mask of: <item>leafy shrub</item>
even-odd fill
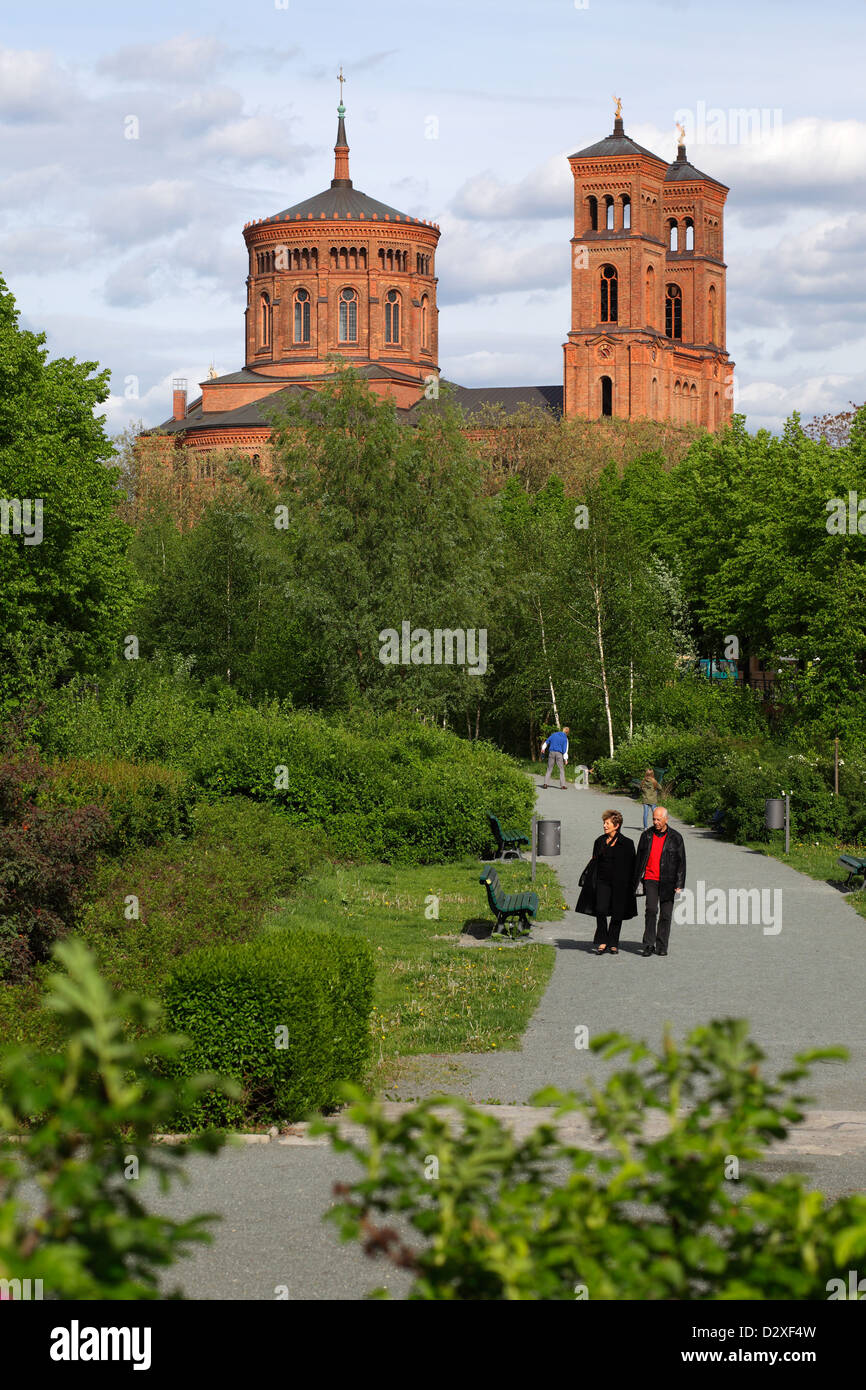
[[[40,738],[55,756],[97,759],[120,757],[138,762],[156,760],[187,772],[202,797],[242,796],[277,806],[295,823],[321,826],[331,838],[337,853],[407,863],[439,862],[484,853],[488,839],[487,812],[493,811],[514,827],[528,829],[534,793],[529,781],[510,758],[488,743],[466,741],[449,731],[396,715],[376,716],[363,710],[336,717],[291,709],[276,701],[253,708],[217,693],[206,701],[194,687],[151,670],[150,674],[120,672],[99,695],[79,687],[60,692],[40,720]]]
[[[0,1187],[4,1193],[0,1226],[0,1278],[42,1280],[47,1296],[77,1300],[133,1300],[172,1296],[157,1285],[163,1269],[200,1242],[211,1240],[204,1227],[213,1217],[199,1216],[180,1221],[148,1211],[139,1196],[143,1185],[129,1179],[155,1172],[164,1188],[181,1175],[188,1150],[216,1151],[223,1141],[213,1133],[200,1136],[184,1148],[155,1143],[152,1137],[179,1105],[189,1104],[201,1084],[217,1085],[213,1076],[171,1081],[155,1071],[151,1058],[167,1061],[178,1056],[179,1040],[152,1035],[160,1013],[157,1005],[133,995],[118,995],[100,976],[85,946],[75,940],[58,944],[54,954],[65,972],[51,975],[45,1007],[62,1021],[64,1039],[57,1050],[7,1049],[0,1056]],[[138,1163],[136,1174],[129,1173],[130,1156]],[[148,1034],[146,1042],[132,1036],[137,1031]]]
[[[357,1143],[327,1125],[335,1151],[352,1153],[364,1171],[356,1182],[337,1185],[338,1202],[324,1218],[338,1223],[343,1237],[360,1240],[367,1255],[383,1254],[415,1275],[409,1298],[445,1300],[631,1300],[826,1299],[829,1279],[843,1277],[866,1256],[866,1196],[852,1194],[833,1202],[806,1188],[799,1174],[773,1180],[756,1173],[754,1163],[802,1117],[802,1096],[791,1093],[813,1060],[846,1055],[839,1049],[804,1054],[774,1081],[760,1074],[764,1057],[741,1020],[722,1020],[693,1030],[680,1046],[667,1034],[659,1054],[620,1034],[597,1038],[590,1046],[605,1058],[627,1051],[629,1062],[597,1091],[589,1084],[585,1097],[544,1090],[533,1101],[584,1114],[602,1154],[567,1143],[548,1122],[520,1140],[495,1116],[481,1113],[461,1099],[435,1096],[393,1119],[358,1091],[345,1119],[363,1126],[367,1134]],[[655,1111],[664,1119],[658,1139],[646,1135],[646,1120]],[[397,1217],[417,1233],[417,1240],[401,1236],[391,1223]],[[731,1154],[741,1163],[738,1182],[729,1181]],[[432,1195],[428,1169],[431,1154],[439,1161]]]
[[[78,807],[94,803],[101,805],[108,814],[111,830],[104,847],[109,853],[122,854],[137,846],[157,843],[171,835],[188,833],[191,811],[195,801],[195,789],[186,773],[157,763],[136,764],[118,760],[72,759],[56,767],[50,799],[57,804]]]
[[[370,1056],[374,968],[369,944],[334,933],[296,929],[270,932],[249,943],[192,952],[179,963],[167,983],[164,998],[169,1022],[193,1042],[181,1063],[185,1071],[212,1070],[236,1079],[243,1088],[239,1100],[209,1092],[177,1115],[175,1123],[184,1130],[210,1123],[229,1125],[262,1120],[293,1120],[336,1103],[340,1082],[361,1080]]]
[[[648,765],[665,767],[664,785],[682,796],[690,795],[719,761],[729,743],[711,731],[701,730],[684,732],[652,726],[637,729],[631,741],[621,744],[614,757],[597,759],[594,765],[596,775],[609,785],[625,787],[635,778],[640,778]]]
[[[764,825],[766,799],[790,794],[792,831],[797,835],[840,834],[848,820],[846,804],[842,797],[836,799],[828,782],[815,760],[804,754],[780,753],[765,746],[761,751],[747,754],[736,750],[726,753],[693,798],[694,813],[706,824],[719,808],[724,812],[723,834],[739,843],[768,840],[770,836]]]
[[[106,813],[95,805],[84,805],[72,810],[43,805],[49,792],[52,774],[33,748],[8,746],[0,752],[0,978],[12,981],[24,980],[35,962],[46,960],[56,939],[71,928],[86,885],[94,867],[94,853],[110,832]]]

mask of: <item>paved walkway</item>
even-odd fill
[[[591,1037],[618,1028],[657,1046],[666,1020],[677,1035],[714,1018],[745,1017],[772,1070],[785,1068],[797,1051],[843,1043],[850,1051],[849,1063],[817,1063],[806,1087],[814,1109],[830,1112],[866,1111],[866,1009],[864,1005],[866,923],[834,888],[798,873],[776,860],[731,844],[670,818],[687,843],[687,884],[700,904],[700,887],[725,890],[726,916],[731,912],[730,890],[762,889],[768,913],[761,921],[739,925],[673,924],[668,957],[640,957],[643,915],[624,924],[618,957],[600,958],[589,953],[595,921],[574,914],[579,879],[607,806],[622,811],[624,832],[637,841],[642,828],[642,808],[630,799],[570,786],[565,793],[555,786],[538,792],[538,815],[561,820],[561,858],[547,860],[556,867],[569,907],[564,921],[537,925],[532,938],[552,943],[558,951],[553,977],[517,1051],[417,1059],[399,1084],[387,1088],[388,1099],[407,1100],[442,1089],[481,1102],[523,1104],[542,1086],[576,1087],[588,1073],[602,1080],[607,1067],[586,1050],[575,1049],[575,1028],[585,1024]]]

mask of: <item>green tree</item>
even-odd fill
[[[482,496],[481,467],[450,408],[420,408],[414,428],[401,422],[393,405],[374,396],[350,368],[309,398],[290,405],[282,419],[273,454],[290,523],[286,533],[293,568],[292,609],[320,644],[325,702],[339,708],[359,698],[381,708],[418,709],[438,719],[477,720],[486,677],[454,664],[386,664],[380,658],[383,631],[409,629],[488,630],[490,566],[494,533],[491,513]]]
[[[126,554],[131,533],[118,514],[117,469],[111,466],[112,447],[94,410],[108,396],[108,373],[97,371],[96,364],[68,358],[49,359],[44,336],[20,329],[14,299],[0,278],[0,503],[3,513],[0,535],[0,591],[3,597],[0,630],[0,713],[7,713],[73,672],[96,672],[112,659],[134,601],[134,576]]]

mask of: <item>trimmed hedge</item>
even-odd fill
[[[102,847],[109,853],[120,855],[136,847],[158,843],[171,835],[188,833],[197,792],[188,775],[182,770],[151,762],[137,764],[125,761],[74,758],[53,767],[53,777],[49,798],[54,805],[77,808],[97,804],[107,812],[111,828]]]
[[[270,932],[247,944],[200,949],[181,960],[167,982],[163,996],[168,1022],[173,1031],[186,1034],[192,1044],[169,1069],[174,1076],[210,1072],[236,1079],[243,1091],[238,1100],[207,1090],[191,1108],[174,1117],[173,1124],[185,1131],[210,1125],[233,1126],[246,1122],[293,1121],[337,1103],[339,1082],[363,1080],[371,1049],[370,1021],[373,1003],[374,966],[370,944],[335,933],[297,929]]]

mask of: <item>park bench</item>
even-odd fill
[[[866,859],[844,854],[839,857],[838,861],[850,871],[844,887],[852,887],[854,877],[862,877],[866,887]]]
[[[496,815],[488,814],[488,821],[497,846],[497,851],[495,858],[500,860],[518,858],[522,858],[521,845],[530,845],[529,837],[519,832],[508,830],[503,830]]]
[[[511,934],[525,935],[529,933],[532,924],[529,919],[536,916],[538,909],[538,895],[534,892],[527,892],[516,894],[505,894],[502,890],[496,869],[491,864],[480,877],[479,882],[486,887],[488,901],[491,911],[495,913],[497,929],[503,927],[510,918],[517,918],[520,925],[516,934],[512,927]]]

